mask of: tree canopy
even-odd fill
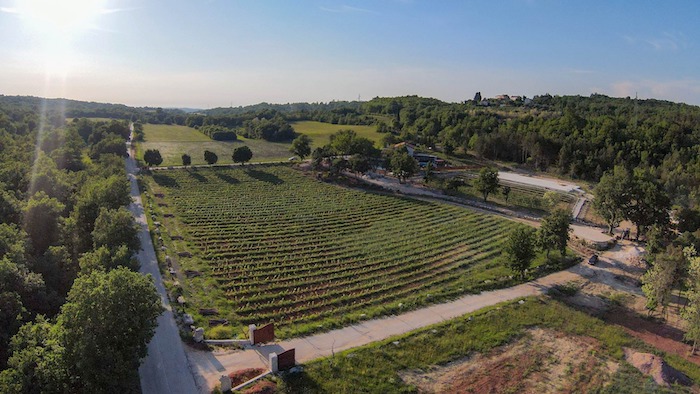
[[[498,173],[497,169],[489,167],[485,167],[480,170],[477,178],[475,178],[473,182],[473,186],[483,195],[484,201],[487,201],[488,195],[498,190],[499,186],[499,180]]]
[[[205,149],[204,156],[204,160],[210,165],[216,164],[217,160],[218,162],[218,157],[216,154],[216,153],[206,150]]]
[[[292,141],[292,145],[290,148],[290,152],[298,157],[303,160],[303,159],[311,154],[311,145],[312,141],[311,138],[306,135],[302,134],[297,137]]]
[[[144,152],[144,156],[143,158],[145,162],[146,162],[148,166],[155,166],[160,165],[163,161],[163,159],[158,149],[149,149]]]
[[[521,278],[524,278],[525,273],[530,267],[535,256],[535,231],[529,227],[521,226],[516,226],[511,232],[504,246],[504,252],[507,266],[519,274]]]
[[[244,164],[252,159],[253,154],[248,146],[242,146],[234,149],[232,155],[232,159],[234,163],[239,163]]]

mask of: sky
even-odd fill
[[[586,96],[597,93],[618,97],[654,98],[700,105],[700,22],[700,1],[595,0],[577,1],[511,0],[487,1],[439,0],[224,0],[202,1],[152,0],[126,1],[100,0],[0,0],[0,94],[54,97],[142,106],[205,108],[236,106],[259,103],[322,102],[415,94],[455,102],[471,99],[478,90],[484,98],[503,94],[531,96],[545,94]]]

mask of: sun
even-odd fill
[[[18,14],[26,21],[33,30],[48,35],[56,34],[73,35],[91,28],[100,14],[104,13],[104,2],[97,0],[63,0],[59,1],[43,0],[25,0],[20,2],[15,9]]]
[[[70,71],[76,65],[79,39],[90,31],[98,28],[99,16],[108,13],[104,0],[18,0],[14,8],[4,10],[13,13],[23,20],[27,32],[32,37],[33,45],[32,52],[36,60],[37,65],[43,64],[47,77],[61,77],[65,78]]]

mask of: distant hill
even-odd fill
[[[31,96],[10,96],[0,95],[0,107],[11,109],[22,109],[29,110],[39,113],[43,112],[49,114],[61,114],[67,118],[103,118],[137,120],[146,123],[183,123],[186,116],[185,112],[179,109],[167,109],[148,107],[132,107],[120,104],[90,102],[59,98],[48,99]]]

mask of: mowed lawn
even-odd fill
[[[188,301],[187,313],[193,314],[198,325],[212,330],[211,318],[197,313],[202,308],[217,308],[217,318],[229,321],[229,336],[241,332],[238,328],[275,321],[281,336],[292,336],[345,325],[367,318],[396,313],[472,292],[513,285],[519,281],[500,259],[503,243],[510,229],[521,224],[454,206],[347,189],[314,180],[283,164],[232,168],[204,168],[156,172],[148,179],[150,195],[162,193],[166,196],[158,199],[156,217],[168,232],[163,234],[171,253],[190,250],[195,256],[179,258],[181,269],[201,272],[203,276],[184,280],[183,295]],[[170,235],[179,235],[185,238],[168,243]],[[541,257],[535,265],[546,262]],[[165,218],[164,213],[175,214]]]
[[[193,128],[176,125],[162,125],[144,124],[145,141],[139,144],[137,157],[141,158],[146,149],[158,149],[164,159],[162,166],[182,165],[181,157],[184,153],[191,156],[193,165],[206,164],[204,160],[204,150],[210,150],[218,155],[218,164],[227,164],[232,163],[232,153],[235,148],[245,145],[249,147],[253,153],[252,162],[277,161],[287,160],[292,155],[289,151],[290,142],[270,142],[263,140],[249,139],[239,136],[237,141],[215,141]]]
[[[375,142],[375,146],[380,147],[383,134],[376,132],[376,125],[365,126],[363,125],[345,125],[335,124],[313,121],[300,121],[290,123],[298,134],[304,134],[310,137],[313,141],[312,145],[314,148],[322,146],[330,142],[330,136],[338,131],[342,129],[353,129],[360,137],[365,137]]]

